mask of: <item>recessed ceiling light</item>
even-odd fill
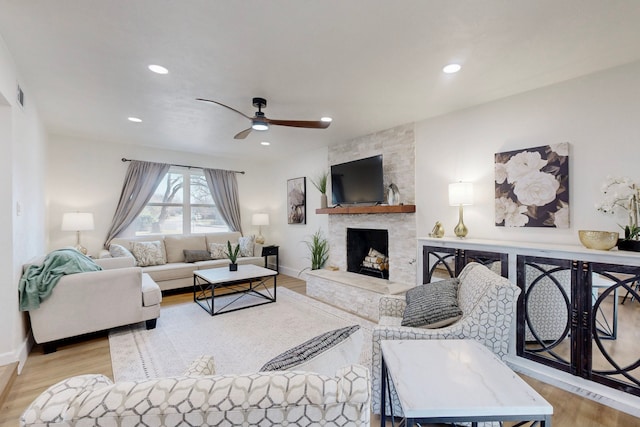
[[[444,67],[442,71],[445,73],[449,74],[456,73],[461,70],[461,66],[458,64],[452,63],[454,64],[449,64]]]
[[[330,117],[322,117],[320,120],[323,122],[332,122],[332,118]]]
[[[168,74],[168,69],[162,66],[158,65],[150,65],[149,64],[148,69],[155,73],[160,74]]]
[[[128,117],[128,120],[135,123],[139,123],[143,121],[139,118],[135,117]]]
[[[269,146],[270,144],[270,142],[264,141],[263,142],[262,140],[261,145],[265,146]]]

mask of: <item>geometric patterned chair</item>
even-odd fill
[[[136,425],[157,426],[242,426],[247,425],[370,426],[370,393],[371,387],[368,368],[360,365],[352,365],[341,368],[332,376],[299,371],[277,371],[238,375],[214,375],[213,359],[204,357],[195,361],[183,376],[114,383],[104,375],[81,375],[64,380],[50,387],[27,408],[20,419],[20,426],[132,426]]]
[[[508,354],[511,334],[510,330],[520,289],[509,281],[480,264],[472,262],[466,265],[459,275],[458,296],[458,304],[463,313],[461,318],[451,325],[437,329],[429,329],[401,326],[401,322],[406,304],[405,297],[382,297],[379,304],[380,318],[378,324],[373,330],[372,341],[372,412],[380,414],[381,340],[437,339],[473,339],[480,342],[502,359]],[[391,398],[394,408],[394,414],[402,415],[402,411],[391,383]],[[428,354],[424,358],[428,360]]]

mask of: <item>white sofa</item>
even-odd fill
[[[62,339],[145,321],[148,329],[153,329],[160,314],[161,292],[156,283],[138,267],[130,267],[126,260],[112,259],[99,260],[95,262],[102,267],[101,271],[84,272],[62,276],[48,298],[41,302],[40,307],[29,311],[29,315],[34,338],[37,343],[44,344],[45,352],[55,351],[57,342]]]
[[[162,290],[178,289],[193,286],[193,272],[199,270],[220,267],[226,267],[230,262],[227,258],[219,259],[212,259],[190,263],[185,261],[184,250],[195,250],[208,251],[211,243],[226,244],[228,240],[233,244],[237,244],[242,233],[236,232],[221,232],[196,235],[164,235],[142,236],[126,238],[115,238],[109,243],[120,245],[129,250],[133,242],[147,242],[160,241],[166,257],[166,263],[159,265],[152,265],[142,267],[144,273],[149,274]],[[254,243],[253,256],[238,257],[237,264],[253,264],[264,267],[264,260],[262,256],[262,245]],[[100,259],[113,257],[107,249],[101,251],[99,255]],[[129,258],[130,265],[135,265],[135,259]]]
[[[82,375],[66,379],[50,387],[32,402],[20,418],[20,426],[109,426],[160,425],[168,427],[189,425],[228,426],[355,426],[370,426],[370,383],[369,370],[362,365],[351,365],[338,369],[333,377],[304,371],[276,371],[237,375],[214,375],[213,360],[207,356],[196,360],[183,376],[114,383],[108,378],[101,375]]]

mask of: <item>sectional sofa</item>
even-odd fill
[[[241,245],[241,256],[237,259],[237,264],[253,264],[264,267],[265,263],[262,255],[262,245],[256,243],[253,237],[244,237],[238,232],[225,232],[196,235],[165,235],[141,236],[126,238],[114,238],[110,243],[110,248],[100,251],[99,258],[128,257],[131,266],[137,265],[154,280],[162,291],[188,287],[193,285],[193,272],[199,270],[227,266],[230,262],[219,249],[226,248],[227,241]],[[142,260],[141,255],[136,259],[135,245],[140,242],[152,243],[159,248],[162,255],[149,264],[149,259]]]
[[[38,344],[43,344],[45,353],[56,351],[58,340],[145,321],[148,329],[156,328],[156,320],[160,315],[160,305],[162,298],[161,290],[148,274],[143,274],[141,267],[136,267],[122,259],[99,259],[95,261],[103,270],[71,274],[62,276],[51,295],[41,303],[39,308],[28,311],[34,339]],[[31,263],[36,265],[39,260]]]

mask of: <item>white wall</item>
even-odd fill
[[[203,156],[189,153],[155,149],[124,144],[105,143],[61,136],[51,136],[47,190],[49,202],[49,250],[55,249],[75,244],[75,233],[60,231],[63,212],[85,211],[94,213],[95,230],[82,232],[81,241],[90,254],[97,254],[102,247],[119,198],[127,168],[129,163],[121,162],[121,158],[215,168],[246,171],[245,175],[237,174],[241,206],[242,226],[245,234],[252,234],[257,231],[250,223],[252,213],[262,210],[270,198],[269,174],[264,174],[262,164],[235,159]]]
[[[448,206],[448,184],[461,180],[474,182],[475,204],[465,208],[465,223],[469,229],[468,237],[531,242],[548,242],[578,244],[577,229],[620,231],[616,220],[597,212],[594,206],[601,196],[600,188],[607,175],[627,176],[640,181],[640,70],[640,62],[547,87],[480,106],[416,123],[416,193],[419,236],[427,236],[436,220],[443,221],[447,236],[453,236],[453,229],[457,222],[457,208]],[[570,142],[570,229],[495,227],[494,222],[494,153],[557,143]]]
[[[273,196],[269,203],[270,226],[263,229],[267,244],[275,244],[280,245],[280,272],[296,277],[301,270],[311,266],[307,248],[303,242],[309,239],[319,228],[327,238],[328,222],[328,215],[316,215],[315,210],[320,207],[320,192],[310,183],[310,178],[315,178],[321,171],[328,171],[328,154],[326,146],[294,157],[288,157],[269,165],[269,173],[272,177],[271,183]],[[287,179],[306,177],[306,208],[307,224],[287,224],[286,196]]]
[[[0,365],[20,361],[20,370],[29,350],[26,315],[18,310],[18,286],[23,264],[32,257],[44,251],[46,236],[44,225],[46,216],[44,185],[46,146],[47,139],[35,105],[35,97],[32,97],[27,83],[21,81],[10,53],[0,37],[0,144],[2,151],[0,158],[0,196],[2,201],[0,205],[0,244]],[[25,94],[25,108],[18,107],[16,100],[16,82],[20,82]]]
[[[95,230],[81,233],[82,244],[94,255],[101,249],[119,197],[128,163],[121,162],[121,158],[238,170],[246,170],[246,175],[237,175],[238,181],[244,234],[258,234],[258,228],[251,225],[251,213],[266,212],[270,215],[270,225],[261,227],[267,243],[280,245],[280,263],[284,273],[294,275],[310,264],[306,257],[306,248],[302,243],[319,228],[327,229],[327,215],[315,215],[315,210],[320,204],[320,195],[308,178],[327,168],[327,148],[306,153],[293,159],[289,158],[271,163],[254,162],[238,159],[207,157],[189,153],[160,150],[123,144],[106,143],[64,136],[51,136],[48,161],[47,190],[49,205],[48,233],[50,237],[48,251],[75,244],[75,233],[60,231],[62,213],[76,210],[94,212]],[[288,179],[307,176],[307,225],[288,225],[286,211],[286,183]]]

